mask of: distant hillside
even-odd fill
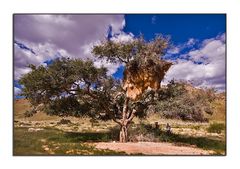
[[[31,106],[28,100],[26,99],[16,99],[14,102],[14,116],[15,120],[20,119],[25,119],[24,113],[28,110],[30,110]],[[40,113],[35,114],[31,117],[27,117],[27,120],[32,121],[36,121],[34,120],[38,121],[51,120],[60,119],[59,117],[55,116],[51,116],[47,115],[43,112],[38,112]]]
[[[226,112],[225,107],[225,93],[218,93],[211,89],[204,89],[195,87],[191,84],[187,82],[183,81],[176,81],[172,80],[165,86],[160,90],[159,96],[159,100],[156,106],[157,112],[161,112],[163,118],[174,119],[180,119],[186,121],[204,122],[211,121],[225,121],[225,116]]]
[[[19,119],[20,118],[24,118],[24,113],[28,110],[29,110],[31,106],[30,105],[29,101],[26,99],[18,99],[14,100],[14,114],[15,118]]]
[[[214,95],[215,99],[214,100],[211,104],[211,106],[213,110],[213,114],[211,115],[205,114],[206,117],[211,121],[225,121],[226,113],[226,92],[223,92],[219,93],[215,93]],[[208,91],[200,88],[196,88],[190,85],[186,85],[186,87],[187,91],[193,95],[199,94],[200,96],[203,92],[204,93]]]
[[[214,108],[214,112],[212,116],[209,116],[209,120],[216,121],[225,121],[226,117],[226,100],[225,93],[222,95],[217,95],[218,97],[212,104],[212,105]]]

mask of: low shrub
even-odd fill
[[[225,131],[225,124],[221,123],[211,123],[209,127],[207,129],[208,132],[211,133],[216,133],[220,134],[224,129]]]
[[[149,141],[154,142],[159,140],[159,138],[158,137],[161,131],[159,127],[157,128],[154,126],[150,124],[147,124],[141,123],[139,124],[129,128],[129,141],[135,142],[144,141]]]
[[[62,119],[56,124],[60,124],[58,125],[63,124],[71,124],[71,121],[67,119]]]

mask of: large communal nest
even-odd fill
[[[144,91],[150,88],[150,89],[155,90],[159,90],[160,88],[160,84],[169,68],[171,67],[172,63],[162,60],[158,59],[147,58],[143,59],[135,59],[129,62],[124,71],[123,88],[126,92],[127,97],[133,100],[136,100],[140,98]]]

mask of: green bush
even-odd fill
[[[161,129],[159,127],[157,128],[154,126],[150,124],[147,124],[142,123],[135,125],[134,123],[133,127],[129,128],[129,141],[134,142],[145,141],[149,141],[154,142],[159,140],[158,138],[161,132]]]
[[[162,88],[159,93],[159,98],[156,105],[156,111],[161,112],[163,117],[171,119],[180,119],[185,121],[206,122],[209,120],[205,117],[205,114],[209,114],[212,115],[212,110],[211,103],[215,98],[215,91],[212,89],[206,89],[206,90],[194,88],[191,84],[188,83],[183,81],[177,82],[173,80],[169,82],[169,84],[165,87],[167,88]]]
[[[223,131],[221,130],[225,130],[225,124],[221,123],[211,123],[209,127],[207,129],[208,132],[211,133],[217,133],[219,134]]]

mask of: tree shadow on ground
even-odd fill
[[[118,141],[119,135],[119,127],[117,126],[115,127],[114,127],[105,132],[91,132],[93,131],[85,132],[64,132],[63,135],[59,136],[56,135],[49,138],[48,140],[51,141],[72,142],[70,143],[88,142],[103,142],[114,141]]]
[[[15,128],[14,131],[13,154],[16,155],[127,155],[123,152],[117,152],[110,150],[103,150],[97,149],[93,146],[89,144],[85,144],[84,142],[90,139],[97,140],[102,140],[107,138],[105,133],[79,133],[65,132],[54,128],[48,127],[43,130],[33,132],[29,132],[28,128]]]

